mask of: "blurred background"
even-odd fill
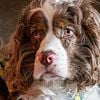
[[[21,13],[21,10],[28,4],[30,4],[28,3],[32,0],[0,0],[0,37],[2,37],[5,42],[8,42],[9,37],[12,32],[14,32],[16,23],[20,13]]]

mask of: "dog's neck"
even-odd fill
[[[34,81],[31,87],[24,93],[22,94],[26,94],[19,97],[23,98],[21,97],[26,98],[31,98],[29,97],[34,98],[36,98],[42,96],[49,96],[53,98],[53,100],[66,100],[61,98],[65,97],[64,98],[66,97],[64,96],[68,96],[65,94],[68,94],[66,93],[70,91],[68,90],[74,91],[75,89],[75,83],[73,84],[65,84],[65,82],[61,80],[58,80],[54,81]],[[37,98],[36,100],[38,100]],[[45,100],[44,98],[43,100]]]
[[[77,94],[76,87],[76,83],[72,83],[71,85],[71,83],[65,84],[65,82],[60,80],[56,80],[58,81],[50,81],[52,82],[44,81],[34,81],[34,82],[31,88],[27,89],[29,90],[25,92],[25,94],[20,96],[19,98],[24,98],[26,100],[34,99],[35,100],[41,100],[42,97],[42,100],[93,100],[95,99],[90,99],[92,98],[96,98],[95,100],[99,100],[99,96],[97,92],[98,88],[100,92],[100,89],[96,86],[95,86],[92,88],[86,89],[88,90],[81,91],[78,93]],[[96,94],[96,97],[95,96]],[[51,98],[53,99],[50,99]]]
[[[58,92],[58,90],[62,91],[60,90],[65,89],[67,91],[70,89],[74,91],[75,89],[76,91],[77,86],[75,82],[72,83],[68,81],[69,82],[67,82],[60,80],[56,80],[52,81],[34,81],[33,85],[31,86],[33,87],[37,87],[35,86],[40,87],[44,87],[50,89],[52,91]]]
[[[33,86],[32,84],[32,88],[28,88],[30,89],[26,92],[26,94],[31,95],[35,97],[38,97],[42,95],[45,96],[49,96],[53,98],[53,100],[67,100],[67,98],[73,98],[74,94],[75,96],[76,90],[76,83],[68,83],[70,82],[67,83],[61,80],[57,80],[55,81],[48,81],[50,82],[46,81],[34,81]]]

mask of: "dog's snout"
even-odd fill
[[[51,51],[43,51],[38,55],[40,63],[46,66],[50,65],[56,61],[56,55],[53,51],[49,50]]]

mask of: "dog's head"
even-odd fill
[[[30,5],[26,8],[25,8],[17,25],[17,28],[15,32],[14,37],[11,42],[11,57],[9,65],[8,72],[10,71],[10,74],[8,78],[8,85],[15,89],[20,89],[23,87],[29,87],[34,81],[35,80],[55,80],[59,79],[63,80],[67,80],[67,79],[76,81],[77,82],[79,86],[86,86],[91,85],[98,82],[100,77],[99,74],[100,70],[99,72],[100,44],[99,46],[100,38],[100,16],[98,12],[92,7],[90,3],[92,1],[88,0],[37,0],[33,0]]]

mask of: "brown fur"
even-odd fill
[[[69,20],[73,21],[77,30],[77,34],[75,35],[79,38],[77,38],[76,47],[74,53],[72,51],[72,56],[69,58],[73,60],[71,60],[71,64],[70,67],[74,77],[73,77],[76,82],[77,80],[78,88],[80,89],[84,87],[92,85],[96,83],[99,83],[100,79],[100,18],[100,14],[95,10],[91,4],[91,0],[82,0],[84,1],[80,4],[79,5],[80,7],[75,6],[66,8],[68,6],[66,5],[58,5],[58,12],[59,10],[59,6],[62,6],[63,13],[67,8],[67,11],[69,15]],[[34,68],[33,67],[34,65],[35,55],[37,51],[42,40],[34,40],[32,43],[30,32],[30,27],[32,23],[30,23],[30,20],[32,20],[32,14],[30,13],[32,9],[36,8],[36,7],[40,6],[40,1],[42,0],[33,0],[33,1],[29,6],[24,9],[20,18],[19,19],[13,38],[11,38],[10,45],[10,53],[11,57],[9,61],[7,78],[7,82],[10,92],[14,92],[18,91],[18,93],[22,93],[28,89],[34,82],[33,73]],[[66,49],[66,45],[64,45],[65,47]],[[56,19],[56,14],[55,17]]]

